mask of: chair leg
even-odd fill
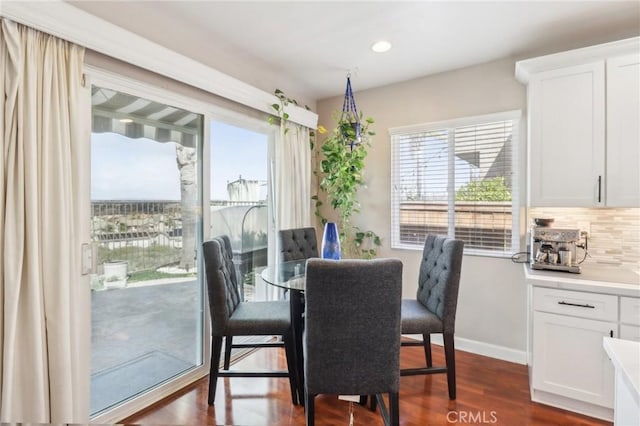
[[[232,346],[233,337],[231,336],[225,336],[225,349],[224,366],[224,370],[229,370],[230,366],[230,362]]]
[[[290,387],[292,400],[294,405],[299,405],[302,401],[299,400],[298,391],[298,370],[296,364],[294,341],[292,332],[290,329],[283,337],[284,342],[287,366],[289,377]]]
[[[399,392],[390,392],[388,396],[389,398],[389,422],[391,426],[399,426]]]
[[[447,378],[449,394],[449,400],[456,400],[456,386],[455,363],[455,358],[454,337],[452,333],[444,333],[443,336],[445,355],[446,364],[447,368]]]
[[[423,343],[427,367],[430,368],[432,367],[432,356],[431,347],[430,334],[423,334]]]
[[[370,410],[375,412],[377,408],[377,404],[378,400],[377,399],[377,395],[373,394],[375,395],[370,395],[371,402],[370,403]]]
[[[210,361],[209,387],[208,392],[208,405],[214,405],[217,382],[222,345],[222,337],[212,336],[211,360]]]
[[[314,406],[314,399],[315,395],[310,395],[305,389],[305,412],[306,426],[314,426],[315,419]]]

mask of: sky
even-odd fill
[[[91,151],[91,200],[180,200],[180,186],[179,173],[176,162],[175,142],[159,143],[146,138],[134,139],[111,133],[105,133],[97,134],[93,133]]]
[[[91,200],[180,200],[180,177],[176,162],[175,142],[160,143],[146,138],[134,139],[112,133],[93,133],[91,143]],[[213,122],[211,130],[211,199],[228,199],[226,187],[228,182],[236,180],[241,174],[244,179],[266,181],[267,177],[268,139],[266,135],[218,122]]]
[[[264,134],[254,132],[220,122],[212,122],[211,133],[212,142],[211,149],[211,200],[227,199],[227,183],[237,180],[241,174],[243,179],[252,180],[267,181],[268,165],[268,136]],[[263,188],[262,196],[266,195],[266,187]]]

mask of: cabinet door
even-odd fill
[[[632,54],[607,60],[607,96],[606,187],[606,205],[614,207],[640,207],[640,58],[640,54]]]
[[[620,323],[626,324],[640,326],[640,298],[630,297],[620,297]]]
[[[605,99],[604,60],[594,63],[548,71],[537,74],[531,81],[529,88],[530,128],[529,155],[529,202],[531,206],[575,207],[604,205],[604,198],[605,118]]]
[[[613,409],[614,369],[602,345],[604,336],[609,336],[617,330],[617,323],[605,322],[535,311],[533,331],[533,388],[538,389]]]
[[[620,324],[620,339],[629,340],[640,342],[640,326],[637,326],[625,324]]]

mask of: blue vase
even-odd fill
[[[341,259],[341,252],[339,236],[337,227],[336,223],[328,222],[325,226],[323,237],[321,250],[323,259],[332,259],[337,260]]]

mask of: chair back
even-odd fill
[[[213,336],[223,336],[229,318],[240,303],[240,299],[237,279],[230,240],[226,234],[212,239],[203,243],[203,253],[205,265],[206,277]]]
[[[402,262],[396,259],[354,260],[340,260],[309,259],[307,263],[305,296],[306,300],[304,345],[305,377],[306,389],[309,394],[343,394],[366,395],[398,391],[400,373],[399,366],[402,278]]]
[[[443,321],[444,331],[453,333],[454,329],[464,242],[460,240],[432,235],[428,235],[425,242],[419,273],[417,299],[431,312]]]
[[[300,228],[281,230],[279,232],[280,261],[286,261],[301,260],[316,257],[318,257],[318,251],[316,233],[315,228],[310,227]]]

